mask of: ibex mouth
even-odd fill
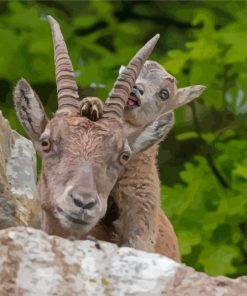
[[[128,98],[127,103],[125,109],[127,109],[127,110],[135,108],[140,106],[141,104],[141,98],[140,100],[141,95],[139,89],[135,87],[131,92],[129,97]]]
[[[65,217],[65,218],[71,222],[76,223],[74,224],[86,225],[90,224],[83,220],[70,215],[65,212],[60,208],[58,206],[57,211],[61,214]]]

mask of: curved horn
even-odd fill
[[[123,111],[130,93],[134,86],[136,80],[145,62],[153,50],[160,36],[158,33],[153,38],[148,41],[136,54],[131,60],[128,65],[119,75],[113,87],[105,104],[104,113],[104,117],[118,117],[116,118],[122,117]]]
[[[54,51],[55,70],[57,90],[58,102],[58,109],[65,107],[72,107],[78,109],[79,105],[78,98],[79,100],[78,89],[75,79],[73,67],[68,53],[67,47],[64,40],[60,27],[56,20],[52,16],[47,16],[48,21],[50,25],[52,32],[52,37],[53,41]]]

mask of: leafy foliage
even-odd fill
[[[136,50],[151,36],[157,32],[161,32],[161,39],[152,58],[160,63],[177,78],[181,87],[192,84],[205,84],[208,88],[204,95],[195,102],[176,111],[176,125],[167,140],[161,145],[159,159],[160,172],[162,183],[162,206],[174,224],[178,236],[183,259],[187,264],[213,275],[222,274],[234,276],[246,273],[247,249],[247,224],[246,220],[247,204],[247,143],[246,136],[247,122],[246,118],[247,108],[247,42],[247,8],[246,1],[230,1],[162,1],[120,1],[116,2],[98,1],[9,1],[0,3],[0,107],[13,126],[23,132],[16,118],[11,98],[13,85],[22,76],[27,78],[40,95],[49,115],[56,108],[52,45],[50,31],[44,16],[49,13],[58,19],[66,39],[83,96],[88,94],[106,98],[118,71],[119,65],[125,64]]]

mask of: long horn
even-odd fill
[[[128,98],[138,76],[145,62],[153,50],[160,36],[158,33],[153,38],[148,41],[136,54],[131,60],[128,65],[119,75],[113,87],[105,104],[103,117],[113,117],[118,118],[122,117],[123,112]]]
[[[78,109],[79,103],[78,101],[79,97],[78,92],[78,88],[75,80],[73,67],[68,53],[67,47],[64,40],[60,27],[56,20],[51,16],[47,16],[48,21],[50,25],[52,32],[52,36],[54,49],[54,53],[55,69],[57,90],[58,102],[58,109],[66,107],[72,107]]]

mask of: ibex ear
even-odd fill
[[[172,112],[168,112],[166,113],[161,115],[153,122],[145,126],[140,132],[136,132],[128,136],[128,142],[131,149],[132,153],[136,153],[147,150],[149,148],[155,144],[156,144],[160,142],[164,139],[171,129],[174,123],[174,113]]]
[[[48,122],[48,119],[45,112],[42,104],[37,94],[33,90],[29,84],[25,79],[18,80],[18,82],[14,90],[14,101],[17,115],[24,129],[31,139],[34,144],[39,140],[40,136],[43,132]]]
[[[171,103],[173,107],[173,109],[177,108],[190,102],[194,99],[200,96],[202,93],[206,88],[206,86],[200,85],[196,85],[194,86],[190,86],[183,88],[179,88],[176,93],[174,98]]]

